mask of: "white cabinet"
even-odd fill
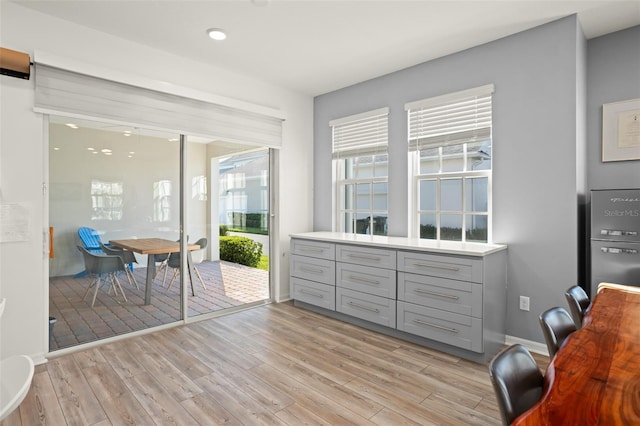
[[[398,300],[404,301],[415,304],[479,318],[482,318],[483,310],[483,287],[481,283],[473,283],[464,281],[445,279],[436,277],[398,272]]]
[[[396,298],[396,271],[388,269],[368,267],[355,264],[350,264],[339,262],[336,265],[336,282],[339,287],[347,288],[352,290],[370,294],[395,300]]]
[[[396,320],[396,250],[367,248],[358,246],[337,244],[336,249],[336,311],[378,324],[395,328]]]
[[[483,352],[483,260],[460,256],[438,255],[402,251],[398,253],[399,289],[398,296],[397,329],[476,352]]]
[[[291,236],[291,294],[298,305],[311,309],[315,307],[321,308],[319,312],[391,335],[409,340],[479,362],[485,362],[504,345],[506,310],[506,246],[451,242],[433,242],[404,238],[328,233],[308,233]]]
[[[330,310],[335,310],[335,244],[313,241],[293,239],[291,243],[290,277],[291,294],[294,299]]]
[[[298,278],[292,276],[291,278],[292,296],[294,299],[331,310],[335,310],[335,286],[323,284]]]
[[[386,298],[351,290],[344,288],[336,287],[336,310],[345,314],[374,323],[383,325],[388,327],[395,328],[396,320],[396,300]]]
[[[482,283],[482,271],[483,261],[472,257],[450,256],[435,254],[418,253],[414,252],[400,251],[398,254],[398,270],[400,271],[437,277],[447,278]]]

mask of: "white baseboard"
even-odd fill
[[[512,336],[507,335],[505,338],[505,345],[521,344],[526,347],[529,351],[537,353],[543,355],[547,356],[549,355],[547,347],[545,343],[541,343],[520,338]]]

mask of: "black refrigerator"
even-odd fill
[[[640,286],[640,189],[618,189],[614,190],[591,190],[591,231],[590,254],[591,298],[597,293],[597,287],[600,282],[608,282],[629,285]]]

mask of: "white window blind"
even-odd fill
[[[226,141],[278,148],[282,146],[282,118],[267,115],[197,99],[100,78],[39,63],[36,63],[35,74],[36,91],[35,96],[35,110],[39,112],[63,115],[100,118],[120,123],[140,126],[191,135],[204,136],[221,139]]]
[[[461,144],[489,138],[491,134],[492,112],[492,99],[493,85],[488,85],[406,104],[404,109],[408,111],[409,139],[409,151],[415,151],[426,148]]]
[[[373,155],[386,151],[388,142],[388,107],[375,110],[334,120],[329,123],[332,128],[333,138],[333,158],[344,158],[369,155]]]

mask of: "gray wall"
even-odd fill
[[[587,181],[589,189],[640,188],[640,161],[611,162],[603,163],[601,154],[602,128],[602,104],[640,98],[640,25],[632,28],[589,40],[588,47],[587,69],[588,73],[587,84],[588,96],[587,100],[588,164]]]
[[[640,26],[630,28],[590,40],[589,39],[587,51],[587,108],[586,112],[587,146],[587,171],[587,189],[640,188],[640,161],[602,162],[602,105],[608,103],[640,98]],[[590,254],[590,214],[589,210],[590,194],[585,195],[584,220],[581,233],[584,240],[585,266],[584,283],[591,283],[589,258]]]
[[[495,85],[493,100],[493,206],[494,242],[508,244],[507,335],[543,342],[537,316],[546,308],[564,304],[564,290],[578,280],[578,233],[579,229],[578,194],[584,192],[584,132],[577,129],[580,122],[584,122],[585,96],[584,72],[586,44],[576,17],[572,16],[503,39],[317,97],[314,110],[314,157],[314,230],[324,231],[332,229],[332,192],[330,120],[384,106],[390,107],[389,124],[389,235],[406,236],[408,228],[407,130],[404,103],[491,83]],[[531,311],[527,312],[518,310],[519,295],[530,296]]]

